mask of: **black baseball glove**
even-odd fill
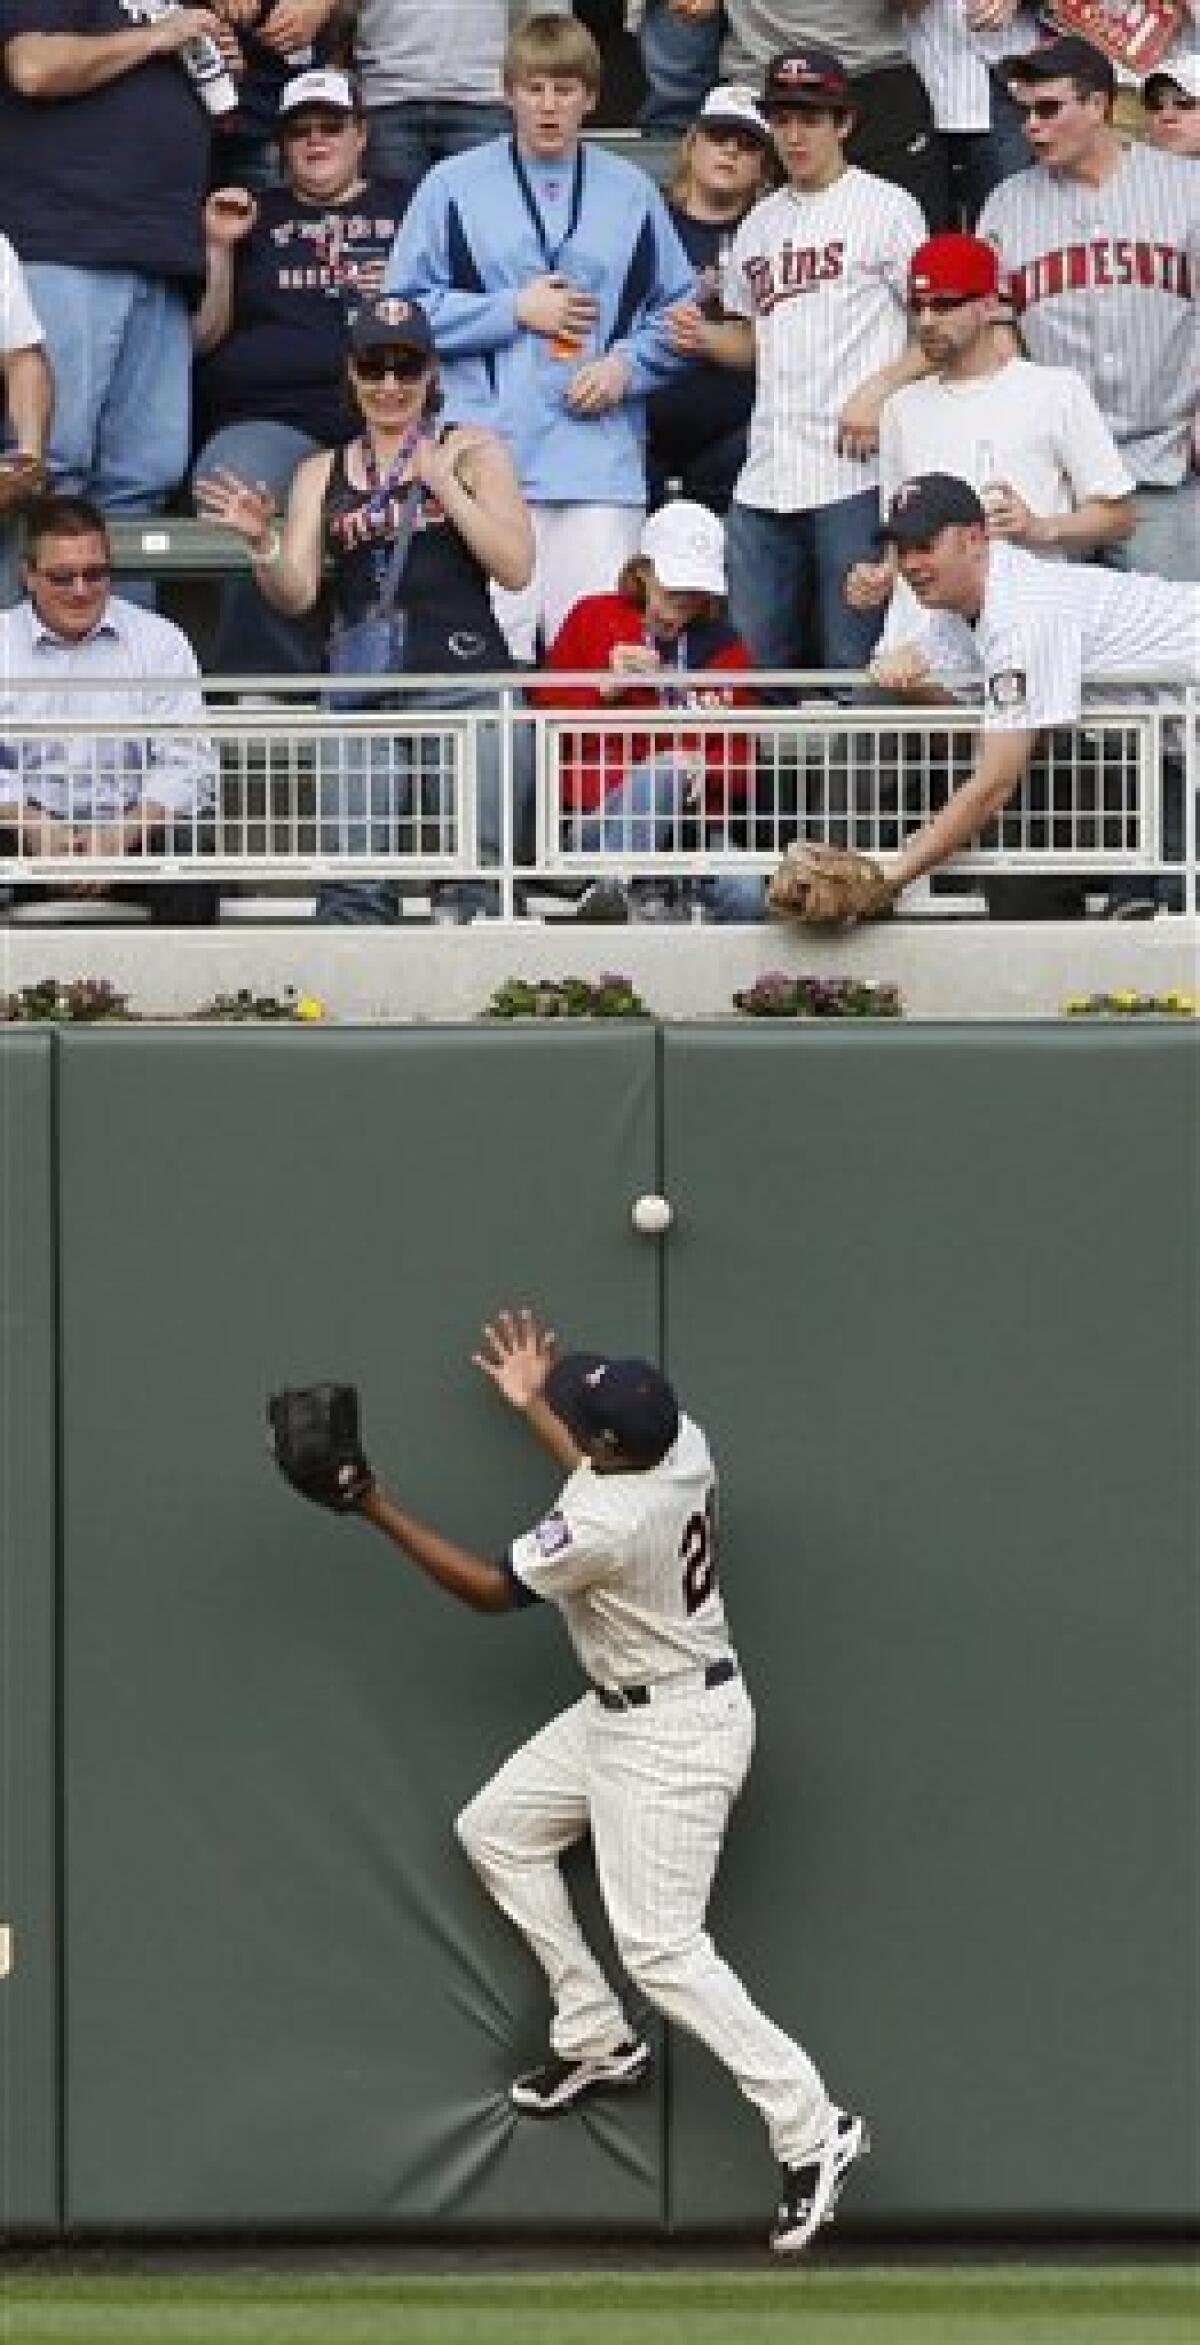
[[[374,1485],[374,1477],[362,1450],[359,1422],[359,1398],[356,1388],[347,1384],[324,1384],[309,1387],[285,1389],[269,1397],[267,1412],[272,1453],[282,1475],[302,1496],[335,1512],[355,1511]]]

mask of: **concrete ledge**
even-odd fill
[[[184,1015],[220,991],[281,992],[287,985],[320,995],[334,1019],[457,1021],[479,1016],[496,986],[513,974],[595,977],[612,969],[630,977],[654,1013],[668,1020],[730,1013],[733,993],[769,970],[871,978],[897,984],[910,1016],[935,1019],[1053,1017],[1073,995],[1126,988],[1144,992],[1195,991],[1200,981],[1200,935],[1195,922],[1161,919],[1147,924],[1019,924],[897,922],[840,938],[805,936],[785,925],[726,929],[640,926],[596,928],[528,923],[414,930],[298,928],[187,930],[94,928],[0,929],[0,992],[48,977],[105,976],[141,1011]]]

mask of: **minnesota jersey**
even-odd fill
[[[1147,486],[1176,487],[1189,473],[1193,416],[1200,396],[1200,342],[1194,306],[1200,250],[1200,176],[1194,163],[1138,143],[1124,150],[1117,168],[1096,188],[1040,165],[1015,174],[992,192],[979,216],[978,233],[994,244],[1029,354],[1037,362],[1074,367],[1082,374],[1136,479]]]
[[[607,1687],[652,1683],[703,1667],[729,1652],[727,1623],[717,1580],[716,1474],[707,1442],[698,1426],[684,1415],[675,1444],[658,1466],[642,1472],[597,1475],[586,1461],[568,1479],[553,1510],[511,1545],[512,1572],[532,1594],[558,1604],[580,1663],[591,1682]]]

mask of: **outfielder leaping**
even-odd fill
[[[679,1408],[673,1389],[651,1363],[578,1353],[555,1360],[555,1340],[528,1309],[498,1313],[474,1361],[569,1476],[553,1508],[496,1563],[461,1547],[412,1516],[378,1485],[360,1453],[334,1473],[349,1495],[322,1499],[360,1512],[441,1586],[477,1611],[502,1612],[543,1599],[558,1604],[590,1689],[514,1755],[457,1818],[457,1835],[487,1889],[524,1936],[550,1981],[552,2058],[510,2088],[515,2108],[536,2117],[558,2117],[586,2095],[629,2088],[646,2074],[651,2060],[580,1932],[558,1865],[563,1852],[590,1831],[602,1897],[625,1970],[649,2002],[709,2046],[764,2118],[783,2177],[770,2245],[781,2253],[801,2251],[829,2217],[850,2167],[870,2146],[864,2121],[835,2107],[806,2053],[758,2010],[708,1938],[704,1917],[730,1811],[749,1768],[755,1716],[730,1641],[717,1577],[715,1469],[704,1434]]]

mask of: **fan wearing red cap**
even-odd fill
[[[1073,368],[1040,366],[1015,354],[999,308],[997,254],[983,239],[953,232],[930,240],[914,253],[909,274],[909,306],[929,375],[897,392],[884,406],[880,438],[880,497],[884,515],[902,481],[935,469],[949,470],[973,485],[985,506],[990,534],[1038,552],[1078,558],[1128,538],[1135,524],[1134,483],[1087,384]],[[859,563],[847,576],[846,593],[853,607],[876,608],[887,602],[895,584],[894,560]],[[880,649],[921,638],[926,630],[919,608],[901,583],[892,602]]]

